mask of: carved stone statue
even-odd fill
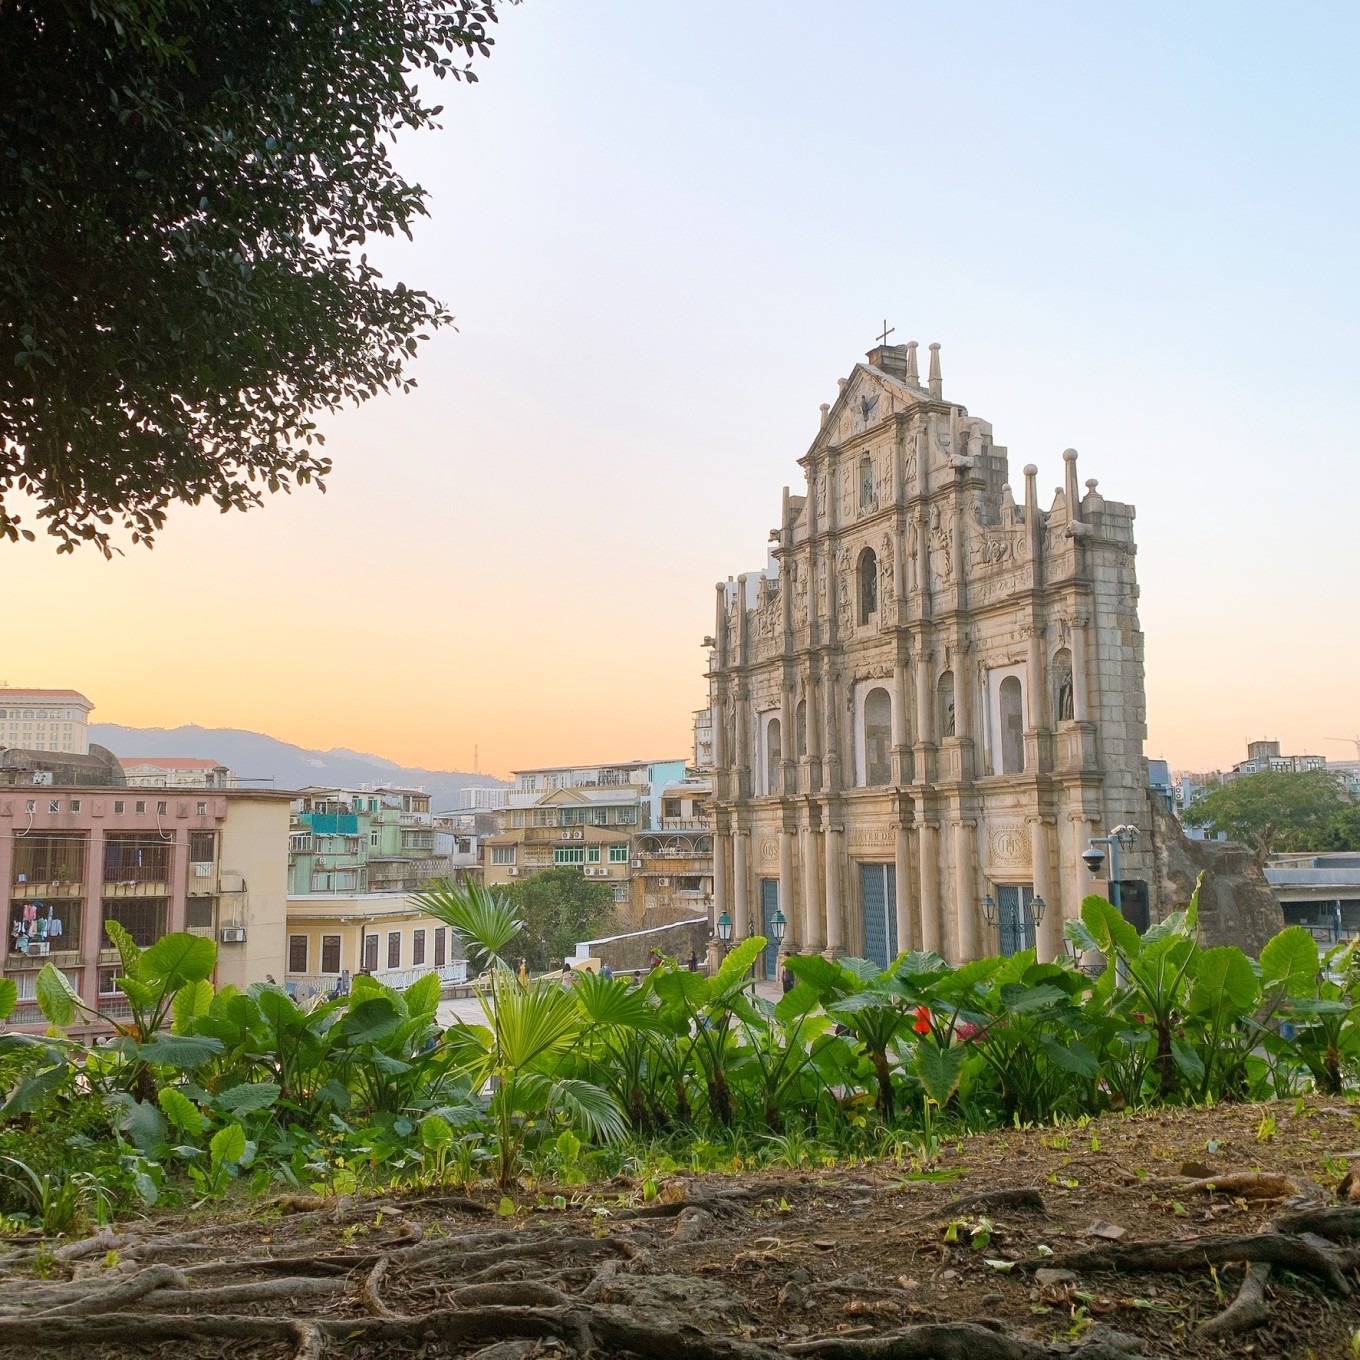
[[[848,613],[851,607],[851,577],[852,573],[849,549],[842,549],[837,563],[838,571],[838,583],[839,603],[842,611]]]
[[[956,735],[956,723],[955,704],[952,697],[946,702],[945,723],[945,736],[952,737]]]
[[[1057,702],[1057,716],[1060,721],[1068,721],[1074,719],[1073,679],[1071,671],[1064,669],[1059,679]]]
[[[895,598],[894,575],[894,555],[891,535],[884,533],[879,554],[879,567],[881,580],[880,597],[885,604],[891,603]]]
[[[948,583],[952,576],[951,545],[951,533],[941,517],[939,507],[935,506],[931,511],[930,543],[935,577],[943,583]]]

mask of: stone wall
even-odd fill
[[[1159,914],[1164,917],[1185,907],[1202,872],[1199,902],[1201,941],[1206,947],[1233,943],[1255,958],[1267,940],[1285,927],[1281,908],[1249,849],[1233,842],[1197,841],[1186,837],[1177,818],[1155,798],[1149,798]]]
[[[708,918],[692,918],[664,926],[602,939],[582,942],[577,945],[576,954],[578,959],[593,958],[610,967],[616,974],[638,970],[646,972],[652,950],[664,956],[685,962],[693,950],[702,962],[705,958],[709,933]]]

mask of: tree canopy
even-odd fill
[[[615,918],[613,890],[609,884],[587,880],[578,868],[564,866],[544,870],[515,884],[497,888],[496,892],[508,898],[523,923],[523,931],[517,942],[530,968],[540,970],[554,966],[572,954],[576,943],[613,929]]]
[[[0,536],[32,538],[17,503],[30,496],[62,552],[86,541],[109,553],[111,525],[121,524],[135,541],[150,541],[175,501],[248,509],[270,492],[323,479],[331,464],[320,454],[316,415],[410,383],[403,366],[429,331],[451,317],[429,293],[385,282],[363,251],[370,237],[406,234],[425,209],[425,192],[396,172],[390,142],[399,129],[430,127],[441,111],[421,91],[422,75],[474,81],[470,60],[490,53],[494,0],[8,0],[0,6]]]
[[[1351,800],[1333,773],[1323,769],[1303,772],[1269,771],[1241,776],[1207,791],[1183,810],[1183,820],[1191,825],[1205,827],[1248,845],[1261,865],[1274,850],[1324,849],[1327,830],[1334,817],[1351,807]]]

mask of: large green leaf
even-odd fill
[[[178,1035],[160,1032],[149,1041],[138,1046],[138,1055],[147,1062],[175,1067],[184,1070],[191,1070],[224,1050],[221,1040],[205,1035]]]
[[[274,1082],[257,1082],[239,1084],[221,1092],[212,1099],[215,1108],[226,1113],[239,1114],[267,1108],[276,1103],[282,1088]]]
[[[143,1156],[153,1157],[159,1145],[166,1141],[167,1123],[159,1108],[148,1101],[139,1101],[126,1092],[116,1092],[106,1098],[106,1103],[115,1124]]]
[[[640,989],[630,986],[625,978],[606,978],[601,974],[581,970],[570,991],[584,1018],[593,1025],[635,1028],[651,1027],[654,1023],[653,1006],[649,1005]]]
[[[104,931],[113,942],[119,953],[122,973],[125,977],[139,978],[142,952],[128,931],[118,921],[110,919],[104,922]]]
[[[214,1166],[238,1164],[245,1155],[247,1150],[247,1138],[242,1125],[233,1123],[225,1126],[216,1133],[209,1144],[210,1157]]]
[[[572,1078],[561,1078],[552,1083],[549,1093],[552,1106],[569,1118],[574,1126],[600,1142],[622,1142],[627,1138],[629,1130],[623,1111],[609,1093],[592,1083]]]
[[[958,1086],[967,1052],[966,1046],[962,1044],[943,1047],[923,1038],[916,1046],[912,1069],[928,1096],[939,1106],[945,1105]]]
[[[168,992],[176,992],[187,983],[209,978],[216,964],[216,945],[212,939],[182,931],[165,934],[141,954],[139,976],[143,981],[160,981]]]
[[[442,984],[439,975],[435,973],[428,973],[418,979],[405,989],[403,995],[409,1016],[435,1016],[441,998]]]
[[[186,984],[175,992],[172,1003],[173,1028],[176,1033],[187,1033],[193,1026],[194,1021],[208,1013],[214,996],[213,984],[207,978]]]
[[[764,936],[752,936],[740,942],[727,955],[714,978],[710,1001],[717,1001],[733,991],[741,990],[747,983],[749,973],[756,959],[766,948],[767,942]]]
[[[0,978],[0,1021],[5,1019],[13,1012],[18,1000],[18,986],[12,978]]]
[[[1068,992],[1047,983],[1041,985],[1026,987],[1021,984],[1011,984],[1003,987],[1001,992],[1002,1012],[1010,1014],[1025,1014],[1046,1009],[1068,1000]]]
[[[159,1103],[168,1120],[175,1128],[192,1137],[197,1137],[203,1132],[205,1125],[203,1114],[196,1104],[182,1092],[174,1088],[167,1087],[159,1091]]]
[[[1232,1012],[1244,1014],[1253,1009],[1260,997],[1260,986],[1250,962],[1240,948],[1231,944],[1203,950],[1195,963],[1195,978],[1189,999],[1189,1008],[1196,1013],[1220,1018]]]
[[[1264,982],[1269,986],[1283,984],[1289,993],[1311,991],[1315,985],[1319,968],[1319,953],[1316,941],[1310,931],[1299,925],[1293,925],[1286,928],[1267,942],[1260,952],[1260,963]]]
[[[1083,901],[1081,909],[1081,919],[1095,941],[1100,952],[1108,955],[1113,947],[1123,953],[1127,958],[1136,959],[1140,951],[1140,939],[1136,929],[1110,901],[1098,895],[1089,895]]]
[[[1045,1055],[1052,1064],[1062,1070],[1088,1080],[1095,1080],[1100,1074],[1099,1063],[1088,1047],[1080,1039],[1070,1038],[1062,1042],[1047,1034],[1040,1036],[1040,1045]]]
[[[811,982],[800,980],[787,993],[783,994],[774,1009],[775,1018],[782,1024],[790,1024],[815,1011],[820,1003],[820,992]]]
[[[393,1033],[403,1024],[405,1019],[390,998],[380,996],[367,999],[349,1011],[334,1031],[350,1046],[380,1041]]]
[[[7,1116],[34,1112],[43,1106],[51,1096],[62,1090],[74,1074],[64,1061],[56,1065],[25,1076],[10,1094],[0,1112]],[[76,1094],[73,1090],[66,1095],[68,1099]]]
[[[572,1042],[580,1031],[578,1010],[570,992],[554,983],[537,982],[522,988],[512,982],[497,988],[493,997],[483,997],[483,1005],[493,1011],[488,1017],[495,1031],[499,1052],[499,1061],[512,1069],[523,1069],[549,1054],[564,1049]]]
[[[841,993],[854,986],[854,980],[840,967],[839,963],[820,954],[790,955],[786,960],[786,965],[798,980],[817,988],[820,995],[824,996]],[[936,956],[909,956],[904,957],[904,963],[911,958],[932,958]]]
[[[65,974],[49,961],[39,972],[35,985],[35,992],[39,1005],[47,1019],[54,1025],[63,1026],[71,1024],[75,1016],[79,1002],[79,996]]]

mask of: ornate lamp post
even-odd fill
[[[1000,930],[1000,920],[998,904],[989,892],[982,900],[981,907],[984,920],[989,929]],[[1042,897],[1036,896],[1031,900],[1030,907],[1036,932],[1042,921],[1046,908],[1046,903]]]
[[[727,953],[730,947],[733,929],[732,917],[725,909],[716,921],[716,931],[722,947],[723,955]]]

